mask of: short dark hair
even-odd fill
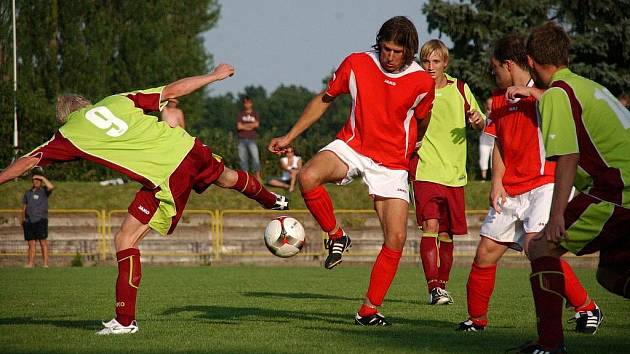
[[[527,54],[531,56],[537,63],[543,65],[566,66],[569,62],[569,56],[570,38],[561,26],[553,22],[549,22],[533,29],[527,40]]]
[[[247,96],[243,96],[242,101],[242,102],[249,101],[253,101],[251,97],[246,95]]]
[[[386,21],[381,27],[376,36],[376,43],[372,46],[376,51],[380,51],[381,42],[391,41],[404,48],[404,57],[405,65],[409,65],[413,61],[418,50],[419,41],[417,31],[414,25],[407,17],[401,16],[395,16]]]
[[[524,37],[515,33],[509,33],[495,42],[493,52],[493,56],[497,61],[502,62],[510,60],[517,64],[521,68],[526,70],[528,69],[527,54],[526,41]]]

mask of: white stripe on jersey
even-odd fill
[[[352,104],[350,116],[350,120],[352,132],[352,136],[345,142],[347,143],[354,139],[355,135],[356,118],[355,113],[357,94],[357,87],[356,78],[353,70],[351,70],[349,80],[349,89],[352,100]]]
[[[427,94],[427,92],[424,93],[420,95],[418,95],[415,101],[408,111],[406,117],[404,121],[405,137],[405,155],[403,156],[407,156],[408,152],[409,140],[409,127],[411,120],[414,115],[414,110],[417,106],[424,98]]]

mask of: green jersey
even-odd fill
[[[161,122],[155,117],[144,113],[162,110],[161,94],[164,87],[155,88],[110,96],[93,105],[85,107],[70,114],[66,122],[52,139],[27,155],[41,158],[39,164],[43,166],[56,161],[67,161],[81,158],[93,161],[120,172],[150,188],[162,186],[192,148],[195,140],[181,127],[171,128],[166,122]]]
[[[431,119],[419,150],[419,161],[416,172],[416,180],[432,182],[448,186],[459,187],[467,184],[466,161],[467,150],[466,127],[467,122],[465,108],[465,100],[457,86],[456,79],[446,74],[448,84],[442,88],[436,89],[434,102],[431,114]],[[464,84],[464,94],[472,109],[480,111],[478,104],[471,92],[468,85]]]
[[[606,88],[599,84],[573,73],[568,68],[559,70],[552,76],[550,88],[541,96],[539,107],[542,119],[542,132],[547,158],[576,153],[580,154],[579,166],[576,175],[575,184],[578,189],[595,197],[626,208],[630,208],[630,114]]]

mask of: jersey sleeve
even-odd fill
[[[417,105],[414,110],[414,114],[417,120],[421,120],[426,119],[429,115],[433,106],[433,102],[435,97],[435,82],[429,76],[430,80],[426,82],[430,83],[426,85],[426,91],[421,95],[423,95],[420,101]]]
[[[348,94],[350,87],[350,77],[352,73],[351,61],[350,56],[345,58],[333,75],[331,79],[329,80],[327,88],[325,92],[328,96],[336,97],[342,94]]]
[[[161,111],[165,107],[168,102],[166,101],[162,102],[161,98],[163,90],[165,86],[160,87],[118,94],[127,98],[134,102],[134,106],[138,108],[143,109],[144,113],[147,113]]]
[[[579,153],[579,149],[576,128],[569,99],[565,91],[560,88],[550,88],[542,95],[539,105],[542,121],[542,136],[545,148],[547,158],[575,153]]]
[[[63,137],[61,133],[57,132],[51,139],[24,156],[25,157],[34,157],[39,159],[36,166],[45,167],[54,162],[63,162],[77,160],[81,155],[81,151],[76,148],[70,141]]]

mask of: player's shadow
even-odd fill
[[[0,326],[29,325],[48,325],[58,327],[77,329],[83,329],[93,331],[102,328],[99,320],[71,320],[65,319],[45,318],[23,317],[9,317],[7,318],[0,318]]]
[[[264,298],[284,298],[293,300],[294,299],[319,300],[327,300],[350,301],[356,302],[363,300],[358,297],[347,297],[335,295],[315,293],[299,292],[241,292],[241,295],[249,297]],[[387,298],[387,303],[401,303],[414,304],[418,302],[414,301],[407,301]]]
[[[466,140],[466,128],[464,127],[462,128],[455,128],[451,130],[450,135],[451,133],[452,142],[455,144],[459,144]]]
[[[335,318],[337,314],[318,312],[314,313],[299,311],[278,310],[259,307],[234,307],[203,305],[189,305],[187,306],[170,308],[161,313],[166,316],[189,312],[190,313],[196,313],[195,318],[199,320],[208,320],[214,323],[227,324],[237,324],[242,321],[270,322],[275,323],[284,323],[290,320],[307,321],[325,321],[329,323],[348,323]]]

